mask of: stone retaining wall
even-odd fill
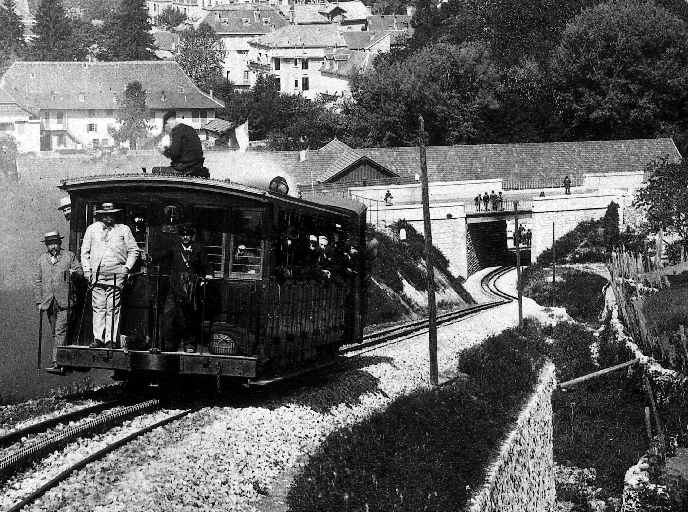
[[[530,400],[520,414],[514,428],[501,447],[498,457],[488,470],[486,480],[483,486],[471,499],[467,508],[467,512],[520,512],[527,511],[550,512],[555,510],[556,492],[555,488],[553,451],[552,394],[556,386],[555,367],[549,362],[541,372],[539,382]]]

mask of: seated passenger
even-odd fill
[[[204,160],[202,144],[196,130],[190,126],[177,120],[175,111],[167,111],[163,117],[163,130],[166,135],[162,139],[158,145],[158,150],[165,156],[171,159],[170,167],[154,167],[151,171],[155,174],[178,174],[209,178],[209,170],[203,166]]]

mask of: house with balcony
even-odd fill
[[[123,92],[129,82],[140,81],[146,93],[146,105],[150,111],[149,126],[152,134],[162,130],[162,117],[167,110],[176,110],[178,119],[198,130],[210,120],[215,118],[216,111],[224,107],[222,102],[198,89],[175,61],[132,61],[128,62],[15,62],[0,79],[0,91],[16,102],[17,106],[29,114],[28,120],[39,120],[40,128],[37,144],[41,151],[96,148],[112,146],[114,142],[108,128],[117,126],[117,114]]]
[[[247,89],[251,86],[249,60],[249,41],[259,36],[270,33],[287,26],[288,22],[277,7],[263,4],[254,4],[239,3],[207,7],[195,25],[197,26],[204,22],[210,25],[213,29],[222,39],[226,52],[223,69],[225,75],[238,89]]]
[[[261,74],[270,74],[277,78],[280,92],[290,94],[300,94],[309,99],[313,99],[320,93],[326,92],[321,83],[320,70],[327,54],[335,52],[339,48],[347,48],[345,40],[337,25],[289,25],[283,28],[256,38],[249,42],[249,64],[251,71],[251,86],[255,83],[256,78]]]

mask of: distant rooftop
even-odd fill
[[[264,34],[283,27],[289,23],[278,8],[273,6],[257,4],[224,4],[206,8],[202,16],[195,25],[205,22],[209,24],[215,32],[221,35],[226,34],[239,34],[255,35]]]
[[[24,108],[33,112],[43,109],[117,109],[117,99],[124,91],[128,83],[139,80],[147,94],[146,101],[148,108],[161,110],[174,108],[201,109],[215,109],[225,107],[222,102],[199,90],[175,61],[126,61],[120,62],[14,62],[0,80],[0,89],[4,89]]]

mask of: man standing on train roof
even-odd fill
[[[172,171],[183,175],[209,178],[209,170],[203,166],[204,160],[202,144],[196,130],[192,127],[177,120],[175,111],[167,111],[163,117],[163,129],[164,135],[158,146],[159,151],[165,156],[171,159],[170,168],[154,168],[153,172],[165,173]]]
[[[60,372],[56,360],[58,346],[64,346],[66,340],[70,313],[74,310],[75,300],[74,290],[70,285],[73,274],[82,275],[82,267],[74,253],[61,248],[63,238],[57,231],[45,233],[43,241],[47,249],[38,259],[37,269],[34,288],[35,300],[40,315],[45,310],[50,323],[54,341],[52,356],[52,365],[49,371]]]
[[[81,249],[81,259],[85,275],[89,283],[92,294],[93,324],[93,342],[89,347],[96,348],[112,347],[117,340],[119,329],[121,298],[121,291],[128,275],[135,264],[139,253],[138,246],[129,226],[116,222],[115,214],[121,211],[111,203],[103,203],[100,209],[95,210],[98,220],[86,228]]]
[[[158,254],[151,255],[145,259],[154,262],[160,262],[166,260],[170,263],[170,288],[163,306],[163,334],[164,344],[163,351],[176,351],[178,340],[182,342],[185,352],[192,353],[196,351],[201,320],[199,313],[199,305],[196,299],[197,284],[204,285],[203,281],[199,282],[199,277],[204,275],[206,279],[213,279],[212,270],[201,244],[192,240],[196,230],[190,226],[180,226],[179,231],[179,242],[175,244],[169,249]]]

